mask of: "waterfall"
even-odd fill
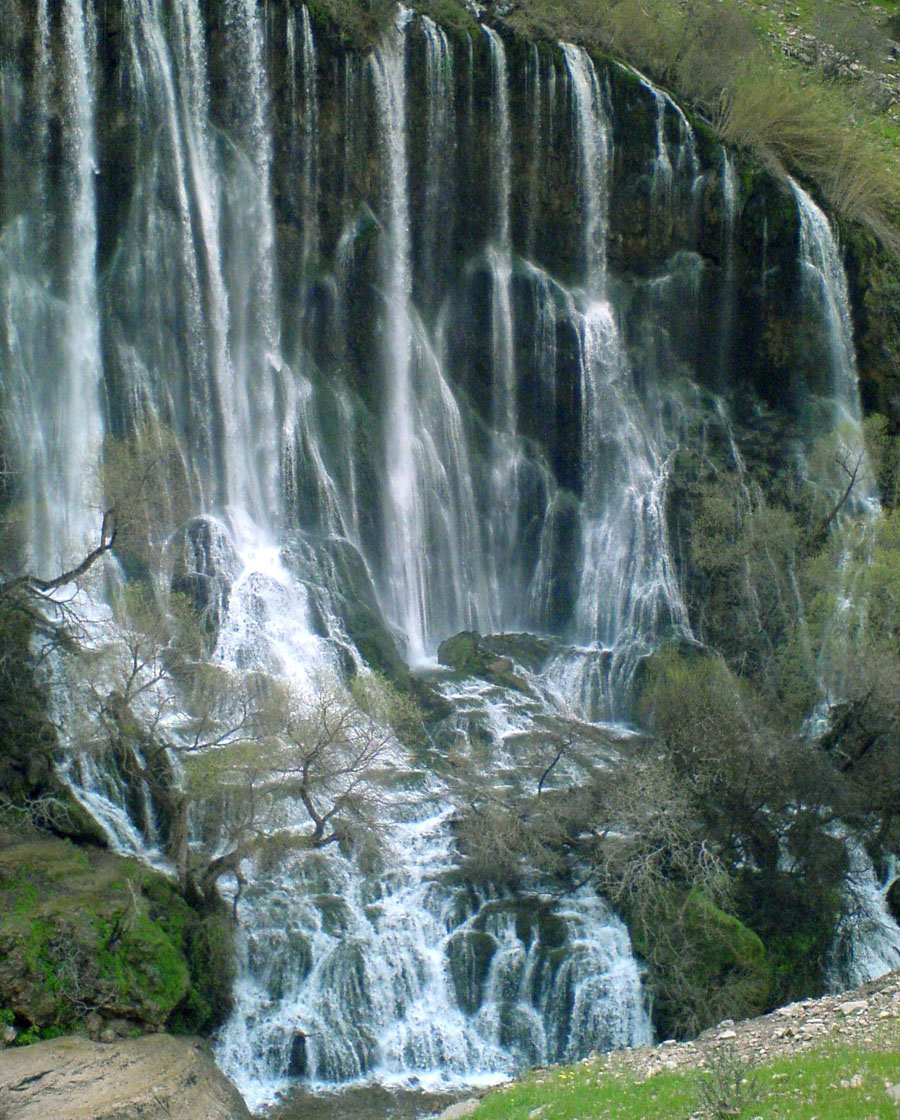
[[[414,443],[418,435],[411,380],[413,359],[413,327],[410,300],[412,288],[406,126],[405,30],[412,16],[408,10],[400,7],[394,29],[385,38],[371,60],[386,168],[387,225],[382,261],[388,321],[384,358],[388,395],[384,437],[387,460],[385,523],[387,527],[385,546],[389,569],[389,590],[395,617],[407,636],[411,658],[421,660],[425,654],[426,610],[424,533]]]
[[[453,53],[449,39],[443,30],[427,17],[423,17],[422,24],[426,42],[426,153],[427,173],[420,258],[424,287],[434,286],[446,267],[440,247],[453,237],[453,215],[447,214],[442,204],[444,199],[455,195],[454,140],[455,118],[455,79]]]
[[[123,0],[116,10],[89,0],[33,0],[21,49],[30,56],[24,77],[5,56],[0,71],[0,401],[0,515],[24,519],[22,555],[50,572],[95,534],[100,482],[120,445],[148,449],[152,518],[147,555],[125,555],[114,581],[147,580],[160,604],[172,589],[204,616],[207,661],[236,680],[270,679],[302,708],[326,687],[339,691],[374,668],[431,699],[434,740],[408,750],[396,741],[378,781],[382,821],[366,844],[290,853],[276,866],[258,861],[238,902],[240,967],[234,1012],[217,1043],[219,1060],[255,1105],[301,1078],[322,1089],[369,1078],[395,1084],[486,1084],[520,1068],[650,1040],[639,975],[623,925],[589,887],[548,892],[526,873],[519,889],[459,883],[457,764],[475,767],[485,783],[523,774],[522,753],[543,719],[628,720],[640,660],[690,629],[669,537],[670,476],[685,434],[712,420],[696,335],[710,322],[708,357],[728,382],[747,289],[736,263],[744,232],[733,160],[697,140],[678,105],[646,79],[629,80],[626,95],[643,99],[647,136],[632,137],[615,110],[617,69],[564,42],[521,53],[491,27],[456,34],[403,7],[369,54],[341,50],[319,30],[320,6]],[[804,305],[828,327],[827,422],[860,425],[845,276],[825,217],[797,185]],[[120,849],[164,867],[151,798],[76,744],[84,719],[76,687],[60,707],[68,781]],[[541,667],[513,664],[510,687],[445,672],[434,661],[439,643],[465,628],[491,634],[527,629],[547,656]],[[718,420],[736,464],[754,465],[727,389],[754,396],[748,384],[719,386]],[[164,731],[178,741],[189,704],[172,680]],[[723,209],[709,218],[696,188],[720,175]],[[278,825],[303,833],[303,805],[285,797]],[[100,604],[104,644],[117,641],[111,606]]]
[[[514,573],[516,569],[514,553],[518,533],[519,499],[518,479],[519,455],[517,440],[517,388],[512,300],[513,252],[511,237],[512,143],[507,57],[503,40],[494,29],[484,27],[490,46],[492,89],[491,121],[496,143],[492,150],[492,177],[494,185],[491,241],[486,255],[491,277],[491,331],[493,379],[492,416],[495,431],[492,470],[492,496],[496,512],[492,521],[493,545],[499,569]],[[503,593],[498,585],[494,593],[502,599]]]
[[[528,174],[527,230],[525,244],[526,253],[531,257],[535,255],[538,188],[540,173],[540,163],[544,142],[542,109],[543,97],[542,68],[540,54],[537,44],[532,44],[526,76],[526,95],[530,104],[532,148]]]
[[[33,103],[15,75],[3,75],[2,90],[4,119],[20,133],[15,145],[24,151],[4,151],[3,192],[17,217],[5,225],[0,247],[3,317],[0,362],[0,390],[7,469],[22,512],[22,566],[51,575],[93,546],[99,527],[96,462],[102,434],[100,337],[96,275],[97,235],[95,184],[94,87],[90,52],[89,9],[79,0],[66,0],[59,11],[59,56],[55,107],[62,130],[57,164],[51,162],[48,122],[50,118],[49,12],[45,2],[37,5],[35,33],[37,75]],[[17,168],[24,166],[30,191],[18,200]],[[57,199],[55,211],[48,210],[51,198]],[[29,119],[40,122],[32,132]]]
[[[734,247],[737,199],[737,184],[733,158],[727,150],[722,150],[722,187],[724,235],[724,249],[725,253],[719,349],[719,375],[724,384],[729,374],[736,298],[735,251]]]
[[[668,467],[665,439],[631,383],[628,362],[616,318],[605,292],[607,178],[610,159],[609,130],[594,64],[581,48],[562,46],[572,89],[584,211],[585,302],[580,318],[580,359],[584,464],[584,484],[581,534],[583,542],[582,574],[575,611],[574,635],[579,643],[605,653],[600,660],[589,653],[559,667],[567,687],[594,718],[613,718],[621,711],[619,698],[638,658],[649,651],[666,631],[690,633],[669,549],[665,513],[665,491]]]
[[[830,391],[833,424],[836,428],[844,422],[858,430],[861,423],[861,414],[849,295],[846,275],[837,245],[827,218],[813,200],[794,180],[789,180],[800,213],[800,239],[799,256],[805,296],[820,308],[826,326],[831,378]]]
[[[228,278],[231,354],[234,384],[235,430],[238,469],[231,472],[228,498],[232,504],[247,511],[257,525],[270,529],[276,525],[281,506],[280,467],[282,424],[277,408],[276,389],[286,393],[290,378],[281,356],[275,273],[275,229],[270,180],[271,142],[266,111],[268,94],[263,47],[263,33],[255,0],[225,0],[224,14],[230,31],[228,61],[231,84],[228,110],[243,150],[239,153],[234,178],[227,185],[224,201],[224,226],[228,232],[224,262]]]
[[[608,189],[607,181],[610,152],[609,125],[602,103],[602,95],[595,67],[588,54],[582,49],[566,44],[561,44],[573,89],[573,101],[576,117],[575,133],[582,171],[581,193],[585,212],[584,231],[586,288],[592,294],[602,296],[605,289]]]
[[[317,63],[312,27],[308,8],[305,4],[301,10],[302,32],[301,62],[302,68],[301,99],[302,115],[299,121],[301,138],[300,149],[303,245],[302,256],[304,273],[308,274],[314,263],[318,252],[319,233],[318,228],[318,163],[319,121]],[[292,79],[296,71],[296,59],[291,64]]]
[[[900,967],[900,930],[889,910],[887,900],[888,892],[899,876],[896,856],[888,857],[883,878],[878,876],[869,855],[860,843],[845,837],[851,866],[844,892],[846,909],[831,950],[828,971],[830,988],[835,992],[857,987]]]
[[[289,1068],[322,1087],[374,1077],[383,1084],[440,1090],[454,1084],[487,1085],[504,1079],[521,1066],[583,1056],[592,1049],[647,1043],[649,1030],[625,930],[593,893],[584,888],[561,903],[531,901],[527,910],[509,899],[485,897],[467,917],[460,913],[461,898],[441,880],[452,867],[449,825],[451,808],[434,788],[426,797],[400,797],[393,808],[399,817],[376,869],[363,877],[351,863],[325,851],[288,866],[280,878],[253,891],[245,903],[242,976],[238,992],[240,1014],[233,1017],[219,1045],[218,1058],[253,1107],[264,1105],[289,1084]],[[559,961],[561,945],[570,946],[564,962]]]
[[[655,108],[655,125],[656,153],[654,158],[651,183],[654,208],[654,229],[656,236],[660,236],[673,217],[672,209],[680,175],[687,171],[686,179],[690,192],[692,210],[696,210],[698,199],[696,189],[700,182],[696,140],[693,129],[684,112],[668,93],[658,87],[647,77],[631,67],[626,67],[653,98]],[[679,139],[674,162],[669,147],[670,142],[666,132],[666,118],[670,111],[675,117],[678,125]]]

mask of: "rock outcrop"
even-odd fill
[[[0,1116],[25,1120],[162,1120],[249,1120],[250,1114],[236,1088],[226,1079],[198,1041],[158,1034],[103,1045],[81,1037],[70,1037],[0,1052]]]

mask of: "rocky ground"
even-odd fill
[[[851,1045],[875,1045],[883,1042],[886,1030],[892,1030],[898,1047],[900,1043],[900,973],[899,969],[850,993],[793,1003],[765,1016],[736,1023],[728,1020],[705,1032],[694,1041],[679,1043],[668,1041],[656,1046],[616,1052],[600,1057],[601,1066],[614,1075],[623,1074],[642,1080],[662,1070],[704,1066],[724,1051],[749,1064],[796,1054],[827,1041]]]
[[[93,1042],[80,1035],[0,1051],[0,1120],[174,1120],[250,1120],[250,1114],[237,1090],[220,1072],[200,1041],[157,1034],[105,1044]]]
[[[843,21],[832,19],[833,27],[816,20],[816,8],[811,14],[782,0],[738,0],[739,6],[754,16],[764,15],[769,25],[766,35],[786,57],[805,67],[818,70],[831,79],[859,86],[868,108],[879,110],[896,123],[900,123],[900,47],[897,24],[887,22],[894,9],[866,3],[839,6],[846,12]],[[853,7],[858,9],[860,24],[872,28],[871,41],[864,42],[865,50],[861,52],[853,49],[864,36],[847,36],[847,29]],[[828,10],[824,3],[818,11]]]

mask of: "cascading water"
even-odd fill
[[[888,857],[883,875],[879,877],[869,855],[859,843],[851,840],[848,844],[850,868],[846,890],[847,907],[831,951],[829,974],[832,990],[839,991],[857,987],[893,969],[900,968],[900,929],[888,909],[887,894],[899,875],[895,856]]]
[[[708,166],[683,112],[650,82],[627,80],[569,44],[521,56],[491,27],[459,37],[404,9],[368,58],[319,41],[307,7],[270,5],[264,25],[252,0],[209,5],[128,0],[119,7],[37,0],[27,20],[32,80],[2,64],[0,450],[15,482],[0,487],[1,506],[23,500],[27,557],[50,566],[82,550],[104,435],[156,449],[151,477],[164,522],[154,592],[187,594],[210,626],[211,662],[236,675],[267,672],[302,700],[367,667],[432,661],[439,643],[461,629],[538,631],[553,651],[541,672],[521,670],[528,694],[471,681],[438,681],[461,752],[486,753],[503,774],[516,773],[518,745],[542,706],[604,720],[628,718],[630,683],[641,658],[669,639],[690,636],[665,510],[670,470],[702,379],[695,328],[709,293],[702,243],[724,244],[724,285],[707,362],[727,382],[742,314],[736,177],[729,157]],[[499,1078],[521,1066],[649,1040],[648,1020],[625,928],[587,886],[561,898],[456,886],[453,821],[458,795],[442,766],[423,766],[394,742],[379,839],[359,857],[334,847],[255,869],[239,903],[242,964],[234,1013],[219,1042],[220,1061],[255,1103],[299,1076],[327,1086],[362,1078],[447,1084]],[[825,218],[796,187],[811,312],[828,326],[830,423],[859,420],[845,281]],[[129,790],[94,757],[74,754],[67,772],[118,848],[153,854],[153,806],[128,814]],[[700,188],[721,179],[725,209],[700,238]],[[646,136],[629,136],[611,98],[643,98]],[[90,60],[95,18],[100,51],[118,44],[99,68]],[[302,807],[287,802],[288,825],[302,829]],[[676,222],[672,199],[690,204],[690,221]],[[741,459],[729,416],[718,418]],[[630,274],[629,251],[646,254]]]
[[[805,298],[818,308],[819,314],[825,323],[830,381],[823,389],[831,407],[833,427],[847,426],[855,433],[860,446],[861,411],[847,279],[837,244],[825,215],[812,199],[795,181],[791,180],[791,187],[797,202],[800,218],[800,260]]]
[[[615,718],[623,688],[636,663],[670,627],[689,635],[690,630],[668,547],[664,508],[667,467],[665,437],[654,422],[654,416],[630,384],[630,370],[616,319],[606,293],[606,237],[610,132],[594,63],[579,47],[562,47],[570,79],[576,124],[575,139],[580,160],[580,185],[585,215],[584,236],[585,277],[580,318],[580,367],[584,458],[582,533],[583,563],[574,621],[575,639],[589,650],[560,667],[570,689],[594,718]],[[590,647],[606,654],[600,662]]]
[[[40,573],[52,572],[82,553],[99,530],[96,464],[102,435],[100,338],[97,309],[94,89],[90,44],[91,7],[80,0],[65,0],[51,28],[48,4],[37,4],[34,33],[37,71],[35,86],[29,90],[15,73],[4,73],[2,87],[4,127],[4,197],[7,216],[0,245],[0,283],[3,305],[0,378],[3,410],[3,438],[7,468],[22,507],[24,563]],[[61,126],[61,142],[54,156],[50,140],[51,99]],[[55,42],[59,63],[51,90],[49,52]],[[39,122],[29,146],[30,120]]]
[[[722,193],[724,206],[725,244],[725,254],[719,351],[720,367],[720,376],[724,384],[730,369],[730,353],[733,341],[732,336],[735,316],[736,280],[735,247],[734,243],[737,212],[737,184],[733,157],[723,148],[722,159]]]

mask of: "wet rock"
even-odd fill
[[[467,1014],[474,1014],[480,1006],[483,998],[484,987],[497,946],[495,939],[489,935],[475,930],[467,930],[455,934],[448,943],[447,948],[450,970],[459,1007]]]
[[[307,1072],[307,1036],[304,1031],[296,1031],[292,1040],[288,1068],[288,1075],[292,1077],[304,1077]]]
[[[201,617],[204,630],[211,649],[215,642],[219,628],[227,610],[232,584],[240,569],[240,562],[233,544],[224,527],[213,518],[199,517],[192,520],[175,534],[169,547],[172,560],[171,590],[184,596]]]
[[[526,682],[513,671],[513,663],[509,658],[496,655],[484,642],[480,634],[474,631],[463,631],[440,643],[437,653],[438,660],[442,665],[455,670],[462,675],[478,677],[489,681],[501,687],[511,688],[527,694],[531,691]]]

